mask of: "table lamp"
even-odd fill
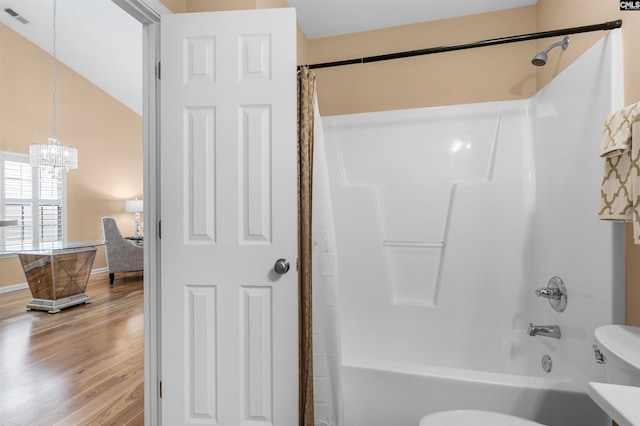
[[[125,200],[125,211],[128,213],[135,213],[134,218],[135,216],[135,238],[138,239],[142,238],[141,231],[140,213],[143,212],[143,200],[133,199],[135,200]]]

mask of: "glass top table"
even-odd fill
[[[42,310],[52,313],[56,313],[68,307],[80,304],[87,304],[91,302],[90,297],[85,293],[96,252],[96,246],[105,245],[105,240],[91,240],[87,241],[69,241],[47,242],[32,244],[21,244],[1,246],[0,252],[11,253],[16,253],[20,260],[33,298],[26,306],[27,310]]]
[[[19,253],[44,254],[53,254],[54,252],[71,251],[99,246],[106,244],[105,240],[81,240],[77,241],[67,241],[45,242],[22,244],[12,244],[0,246],[0,252],[21,254]]]

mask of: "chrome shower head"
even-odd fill
[[[531,61],[533,65],[538,66],[544,66],[546,63],[548,58],[547,53],[543,52],[538,52]]]
[[[562,41],[554,43],[549,46],[541,52],[537,53],[532,60],[532,64],[536,66],[543,66],[547,63],[548,55],[549,51],[553,49],[554,47],[561,46],[562,50],[566,50],[568,46],[569,42],[569,37],[565,36]]]

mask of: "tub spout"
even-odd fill
[[[560,327],[556,325],[535,325],[532,323],[530,323],[527,333],[531,336],[535,336],[539,335],[559,339],[561,336]]]

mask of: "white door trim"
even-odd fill
[[[120,7],[144,25],[156,23],[159,23],[162,15],[171,13],[171,11],[167,8],[158,0],[113,0],[111,1]]]
[[[160,89],[156,75],[156,69],[160,56],[160,20],[162,15],[172,13],[158,0],[111,0],[143,25],[143,99],[143,156],[144,206],[146,226],[146,235],[144,247],[144,371],[144,426],[157,426],[162,425],[159,387],[161,366],[160,353],[160,290],[158,224],[160,200],[159,160],[159,97]]]

